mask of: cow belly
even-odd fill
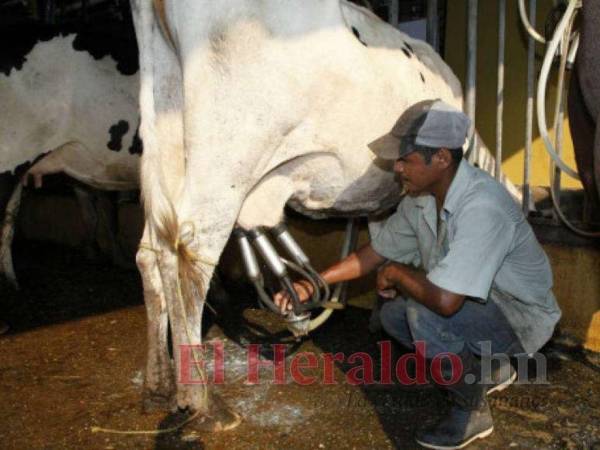
[[[139,156],[121,152],[106,152],[101,154],[92,151],[79,142],[69,142],[52,151],[28,170],[29,175],[40,178],[53,173],[63,173],[83,183],[99,189],[108,190],[134,190],[139,186]]]

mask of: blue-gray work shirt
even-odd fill
[[[548,259],[521,210],[502,185],[486,173],[462,160],[448,191],[440,216],[440,232],[443,241],[438,243],[438,225],[435,198],[429,194],[417,197],[406,196],[372,240],[371,245],[378,254],[389,260],[422,267],[433,284],[448,291],[470,297],[469,301],[495,301],[508,319],[526,352],[532,353],[540,349],[550,338],[561,314],[552,290],[552,274]]]

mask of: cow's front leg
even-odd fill
[[[80,208],[82,220],[85,229],[84,248],[86,258],[91,261],[95,261],[99,259],[98,244],[97,238],[98,236],[98,216],[96,206],[94,200],[94,196],[89,189],[75,186],[74,191]]]
[[[84,188],[79,186],[75,186],[74,191],[81,210],[83,222],[86,229],[86,234],[84,242],[85,253],[87,258],[93,261],[99,258],[98,250],[111,252],[112,262],[116,265],[123,268],[130,268],[132,264],[127,261],[118,243],[117,229],[118,215],[117,209],[109,197],[105,192],[91,188]],[[107,241],[107,249],[101,245],[102,239]]]
[[[145,410],[160,408],[172,409],[175,404],[175,388],[172,365],[168,350],[167,338],[168,324],[168,316],[158,264],[159,251],[150,238],[147,225],[136,256],[136,261],[142,278],[148,323],[147,334],[147,360],[144,384],[143,403]]]
[[[98,219],[98,232],[108,240],[107,245],[107,251],[109,251],[113,264],[121,268],[128,269],[133,268],[133,262],[127,258],[119,242],[119,229],[118,225],[119,219],[119,206],[106,192],[100,191],[96,191],[96,207]]]

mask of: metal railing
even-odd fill
[[[535,78],[535,40],[533,36],[529,34],[528,42],[527,63],[527,89],[525,146],[523,180],[523,211],[526,216],[529,214],[530,206],[530,190],[531,168],[532,155],[533,133],[533,116],[534,100]],[[529,0],[529,23],[535,28],[537,3],[536,0]]]
[[[522,24],[527,33],[527,88],[525,110],[524,159],[523,168],[522,207],[524,214],[528,217],[533,203],[531,182],[532,176],[532,158],[534,115],[537,110],[537,121],[540,134],[551,158],[550,190],[554,208],[554,217],[562,220],[567,227],[579,234],[588,237],[599,237],[600,233],[592,233],[579,229],[569,222],[560,209],[561,171],[574,178],[579,179],[577,172],[563,162],[561,145],[563,137],[564,99],[565,94],[564,71],[567,59],[572,61],[577,48],[577,34],[570,34],[576,10],[581,4],[581,0],[568,0],[565,13],[558,25],[552,40],[548,41],[536,31],[536,20],[537,0],[518,0],[519,13]],[[502,174],[505,80],[506,14],[506,0],[497,0],[498,12],[498,36],[495,137],[495,177],[500,181]],[[476,123],[477,90],[478,0],[467,0],[467,26],[465,98],[465,111],[472,121],[474,128]],[[558,78],[558,94],[553,123],[555,135],[553,140],[550,139],[546,124],[545,107],[545,92],[548,75],[559,45],[564,54],[561,60]],[[439,44],[438,0],[427,0],[427,40],[437,51]],[[548,45],[537,87],[535,60],[536,42]],[[390,23],[398,25],[399,0],[390,0]],[[471,163],[476,156],[472,151],[469,157]],[[477,139],[477,133],[471,133],[472,139]],[[471,148],[477,147],[473,142]]]

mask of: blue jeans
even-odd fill
[[[465,348],[478,356],[489,351],[493,354],[503,353],[511,356],[523,352],[520,342],[513,329],[502,312],[491,298],[483,303],[466,298],[460,310],[453,315],[448,317],[437,314],[421,304],[411,299],[406,300],[399,296],[394,300],[384,303],[380,312],[381,323],[386,332],[404,346],[410,349],[414,349],[414,342],[423,340],[426,344],[426,358],[431,359],[442,352],[451,352],[459,355]]]

